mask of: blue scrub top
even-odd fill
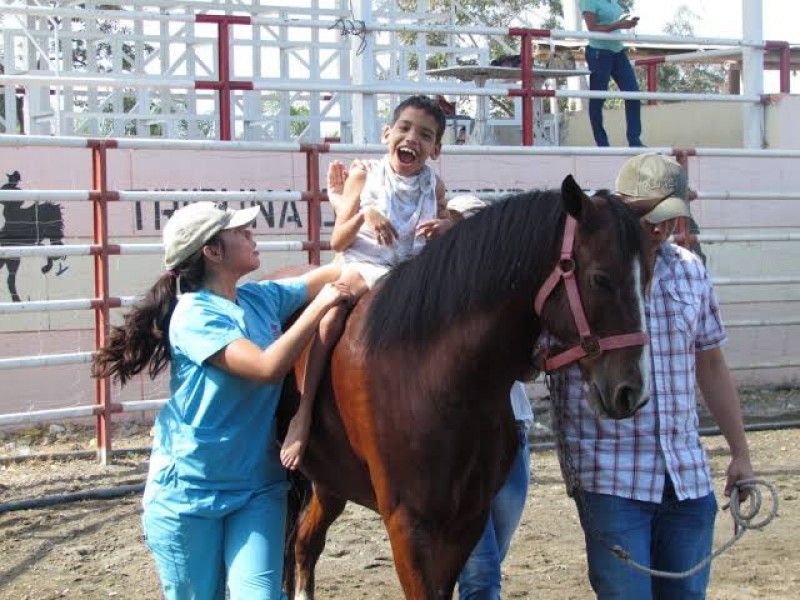
[[[286,472],[280,463],[276,440],[275,413],[283,384],[266,384],[231,375],[206,360],[235,340],[245,338],[264,349],[280,336],[282,324],[307,300],[307,285],[300,279],[246,283],[237,288],[236,303],[205,290],[182,295],[172,316],[169,330],[171,355],[170,399],[160,412],[156,420],[152,453],[144,504],[155,502],[177,513],[199,513],[231,509],[246,501],[253,492],[275,484],[286,485]]]
[[[619,20],[623,14],[623,10],[616,0],[580,0],[580,7],[581,13],[586,12],[593,12],[596,16],[596,23],[599,25],[607,25]],[[613,52],[621,52],[624,48],[624,44],[620,41],[594,40],[590,40],[588,45],[594,48],[609,50]],[[623,33],[619,30],[612,33]]]

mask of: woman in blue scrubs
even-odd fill
[[[158,568],[166,599],[224,599],[227,586],[230,599],[280,599],[283,559],[287,478],[277,453],[275,415],[283,380],[328,309],[351,298],[346,288],[329,284],[339,276],[336,265],[321,267],[301,278],[236,284],[241,278],[261,265],[250,229],[259,208],[236,211],[222,209],[209,202],[197,202],[175,211],[163,231],[166,269],[140,303],[127,314],[122,325],[112,329],[108,345],[95,356],[94,376],[112,376],[123,385],[146,368],[153,378],[170,363],[170,398],[157,417],[148,478],[143,500],[145,536]],[[292,326],[282,335],[284,321],[310,299],[314,298]]]

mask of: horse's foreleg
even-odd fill
[[[406,506],[398,506],[389,513],[382,516],[390,539],[396,570],[406,598],[417,600],[436,600],[440,597],[437,593],[434,581],[433,567],[432,536],[422,521],[414,516]]]
[[[346,501],[328,492],[320,486],[315,486],[311,500],[299,519],[295,545],[295,558],[296,562],[294,600],[312,600],[314,593],[314,570],[317,562],[324,548],[327,532],[330,526],[343,511]]]
[[[459,525],[457,531],[452,531],[439,537],[433,545],[436,557],[434,568],[434,579],[439,598],[446,599],[452,598],[458,578],[473,549],[479,540],[486,526],[486,517],[474,519],[458,519]]]

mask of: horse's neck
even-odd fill
[[[481,370],[490,368],[511,373],[517,380],[530,365],[534,342],[538,336],[540,328],[539,322],[532,309],[524,299],[518,299],[498,306],[489,311],[467,317],[463,325],[450,328],[454,341],[456,355],[467,361],[475,361],[476,366]]]

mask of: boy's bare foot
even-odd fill
[[[310,421],[304,418],[298,413],[291,419],[286,436],[280,451],[280,460],[284,467],[290,470],[296,470],[300,464],[307,444],[310,426]]]

